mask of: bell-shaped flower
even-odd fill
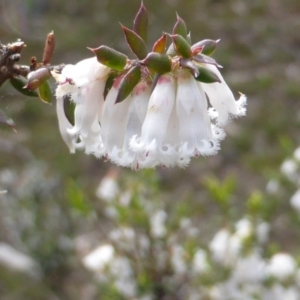
[[[246,103],[246,99],[245,95],[241,95],[238,101],[236,101],[230,89],[216,66],[211,64],[204,64],[203,66],[207,69],[213,72],[217,75],[221,82],[210,83],[206,83],[200,82],[199,85],[203,88],[209,99],[210,103],[213,107],[210,111],[212,118],[216,118],[218,124],[221,126],[225,125],[231,117],[236,117],[245,115],[246,111],[245,107]]]
[[[65,141],[72,140],[72,143],[67,143],[71,151],[74,151],[74,148],[85,148],[87,153],[94,153],[99,145],[100,141],[100,126],[98,120],[98,114],[102,107],[104,101],[103,96],[104,88],[110,69],[99,63],[95,57],[78,62],[76,65],[66,65],[60,75],[52,71],[52,74],[59,84],[56,90],[57,104],[60,108],[58,110],[59,114],[58,116],[60,125],[60,129]],[[62,103],[67,97],[76,104],[74,115],[75,120],[74,127],[68,122],[66,122],[66,116],[63,116]],[[66,130],[70,137],[71,138],[66,138]]]
[[[175,103],[175,81],[172,75],[168,74],[164,74],[159,78],[155,88],[150,97],[146,117],[141,129],[141,134],[133,136],[130,142],[130,145],[133,151],[139,154],[139,167],[153,167],[159,164],[164,164],[161,160],[164,146],[164,141],[167,131],[169,119]]]

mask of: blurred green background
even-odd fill
[[[237,98],[239,90],[248,96],[247,116],[233,121],[226,126],[227,137],[222,143],[222,150],[214,157],[194,159],[186,169],[157,169],[150,174],[159,181],[160,201],[190,201],[192,207],[202,206],[202,211],[199,215],[199,226],[203,225],[208,234],[213,233],[218,211],[207,190],[206,178],[212,178],[221,182],[230,178],[236,183],[231,201],[233,213],[236,219],[245,209],[247,199],[254,190],[264,191],[269,178],[280,178],[279,168],[283,160],[291,154],[299,143],[300,99],[299,79],[300,75],[300,2],[296,0],[186,0],[143,0],[149,14],[149,45],[161,36],[162,31],[171,32],[176,19],[176,12],[183,18],[192,34],[193,43],[205,38],[222,39],[213,57],[224,67],[222,74]],[[0,298],[9,300],[20,299],[83,299],[76,291],[88,288],[91,276],[84,270],[76,256],[72,245],[74,238],[82,234],[104,230],[106,225],[101,203],[95,196],[97,185],[112,165],[80,152],[70,155],[59,133],[54,104],[47,105],[34,98],[28,98],[19,94],[7,83],[0,91],[0,108],[15,121],[17,132],[0,126],[0,188],[9,191],[4,195],[0,195],[0,241],[7,243],[37,260],[42,267],[43,280],[29,279],[0,265]],[[23,52],[21,63],[28,64],[32,55],[41,60],[46,34],[54,29],[56,39],[56,48],[52,64],[73,63],[92,55],[85,47],[96,47],[104,44],[131,55],[126,45],[119,22],[130,28],[140,4],[140,0],[88,0],[84,1],[0,0],[0,39],[4,44],[20,38],[28,45]],[[299,245],[299,234],[296,229],[286,230],[292,220],[273,221],[272,234],[282,249],[293,252]],[[146,181],[149,174],[145,171],[136,173],[127,169],[118,169],[118,179],[126,186],[126,179]],[[269,214],[276,212],[279,217],[289,208],[289,185],[286,194],[278,195],[280,199],[269,199],[277,205]],[[97,238],[101,243],[102,234],[98,233]]]

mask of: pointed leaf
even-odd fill
[[[162,54],[164,53],[166,49],[167,36],[164,32],[163,34],[155,43],[153,47],[152,52],[156,52]]]
[[[191,70],[193,73],[194,77],[198,77],[199,75],[199,70],[197,66],[191,59],[182,58],[181,57],[180,62],[181,67],[187,68]]]
[[[190,58],[192,54],[191,53],[191,47],[189,44],[181,35],[176,34],[171,36],[173,40],[173,45],[174,43],[175,50],[177,53],[179,55],[185,58]]]
[[[142,62],[142,63],[148,67],[150,71],[155,72],[161,74],[163,74],[171,71],[172,67],[172,63],[168,55],[154,52],[150,52],[147,56]]]
[[[197,66],[198,67],[199,75],[194,78],[198,81],[206,83],[212,83],[217,82],[221,83],[221,81],[217,74],[214,73],[214,72],[203,67]]]
[[[214,65],[218,67],[222,67],[221,68],[223,67],[219,65],[216,61],[216,60],[210,57],[200,54],[193,56],[193,60],[199,63],[206,63]]]
[[[115,78],[119,75],[118,72],[112,71],[109,75],[106,81],[106,82],[103,94],[104,98],[104,100],[105,100],[108,93],[112,87],[114,82]]]
[[[22,76],[18,76],[16,77],[12,77],[10,80],[11,83],[14,88],[21,93],[27,96],[34,97],[38,97],[38,93],[35,91],[31,91],[27,89],[23,88],[27,85],[28,82],[27,79]]]
[[[134,32],[138,34],[145,42],[146,44],[147,40],[147,36],[148,22],[148,13],[143,3],[142,2],[139,10],[136,16],[135,16],[133,28]]]
[[[177,15],[177,21],[174,26],[173,31],[173,35],[175,35],[177,34],[181,36],[187,41],[188,41],[187,36],[187,30],[186,25],[183,19],[179,17],[178,13]]]
[[[40,99],[41,100],[46,103],[48,104],[52,104],[53,99],[53,95],[48,81],[45,81],[40,85],[38,90]]]
[[[220,40],[214,40],[207,39],[200,41],[192,46],[192,48],[191,49],[194,56],[201,52],[202,54],[210,56],[215,50],[217,46],[217,45]]]
[[[122,53],[111,48],[106,46],[100,46],[100,47],[93,49],[89,48],[90,50],[94,52],[97,58],[98,62],[99,62],[108,67],[112,69],[122,71],[125,67],[127,63],[128,57]]]
[[[130,48],[135,55],[140,59],[141,59],[145,58],[148,52],[145,43],[141,37],[138,34],[122,25],[122,28],[124,32],[126,40]]]
[[[74,115],[76,104],[72,101],[70,101],[70,97],[64,97],[63,102],[63,106],[65,115],[69,122],[73,125],[75,124]]]
[[[2,110],[0,110],[0,124],[3,125],[11,127],[14,131],[16,131],[15,126],[15,125],[12,119],[8,118]]]
[[[137,85],[141,78],[141,67],[139,66],[135,66],[130,69],[130,70],[122,79],[120,83],[117,97],[115,103],[117,103],[121,102],[126,99],[131,92],[132,92],[133,88]]]

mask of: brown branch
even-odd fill
[[[17,64],[21,57],[21,51],[22,51],[24,47],[26,47],[25,43],[21,41],[19,41],[14,43],[5,45],[1,43],[0,44],[0,88],[4,83],[5,81],[15,76],[21,75],[25,77],[26,77],[30,70],[28,66],[22,66]]]

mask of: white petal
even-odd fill
[[[56,104],[56,108],[58,119],[59,127],[61,135],[63,139],[69,148],[71,153],[74,153],[75,151],[74,143],[75,139],[75,138],[69,135],[67,131],[68,129],[73,127],[66,117],[64,110],[64,101],[62,98],[58,98]]]
[[[209,64],[205,64],[205,68],[212,71],[217,74],[221,81],[221,84],[220,82],[205,84],[207,83],[199,83],[203,88],[207,95],[211,104],[216,110],[218,113],[218,121],[220,125],[224,125],[229,119],[229,114],[236,116],[245,115],[245,109],[244,107],[246,100],[244,96],[239,99],[242,101],[236,101],[230,89],[224,80],[221,74],[216,66]]]
[[[155,162],[156,150],[157,147],[162,147],[162,143],[164,138],[166,134],[169,118],[171,114],[174,104],[175,96],[175,83],[173,77],[167,74],[160,77],[156,86],[150,98],[146,117],[142,127],[141,137],[135,137],[131,140],[130,145],[134,151],[140,152],[144,152],[145,156],[145,163],[149,161],[151,157],[152,163],[153,164],[158,162]]]

